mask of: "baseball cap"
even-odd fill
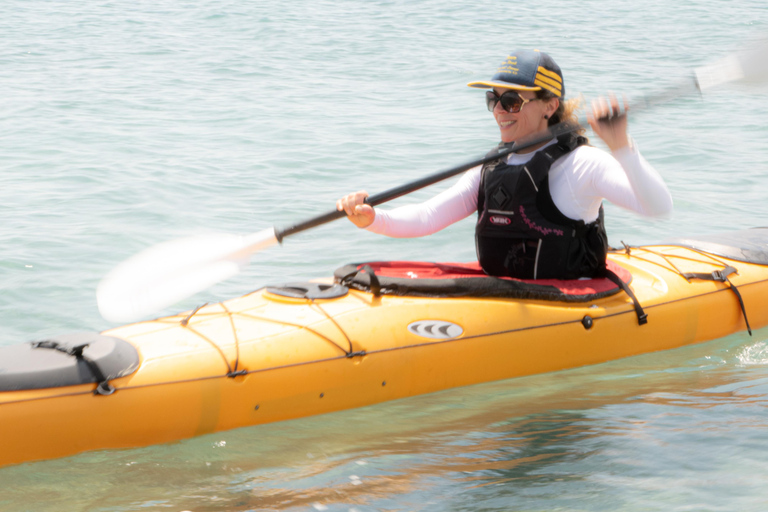
[[[549,55],[538,50],[520,50],[509,55],[489,81],[470,82],[468,86],[478,88],[491,88],[495,87],[518,90],[538,91],[544,89],[549,91],[559,98],[565,97],[565,91],[561,69]]]

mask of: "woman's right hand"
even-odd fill
[[[588,121],[594,132],[604,141],[611,151],[616,151],[619,149],[629,146],[629,138],[627,132],[627,113],[629,109],[626,98],[624,98],[624,109],[622,113],[619,102],[615,94],[611,94],[607,100],[603,96],[592,102],[592,112],[588,116]]]
[[[369,226],[373,223],[375,216],[375,212],[373,207],[365,203],[365,199],[370,195],[365,191],[359,191],[343,197],[337,201],[336,205],[337,211],[345,211],[350,221],[360,228],[365,228]]]

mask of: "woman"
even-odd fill
[[[627,135],[627,115],[620,113],[617,99],[612,95],[609,100],[601,99],[593,102],[588,124],[611,150],[611,154],[587,145],[587,139],[574,132],[520,151],[468,171],[452,188],[421,204],[405,206],[388,211],[373,208],[363,202],[369,195],[364,191],[349,194],[337,202],[337,210],[346,212],[353,224],[370,231],[394,237],[416,237],[431,234],[478,211],[476,242],[479,262],[487,274],[528,279],[570,279],[604,275],[607,244],[601,205],[603,199],[648,216],[666,215],[672,210],[672,199],[661,177],[640,155]],[[500,130],[502,145],[522,139],[563,121],[576,121],[575,100],[565,101],[565,90],[561,69],[546,53],[524,50],[515,52],[507,58],[490,81],[472,82],[468,86],[488,89],[485,103],[494,116]]]

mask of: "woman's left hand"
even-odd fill
[[[619,102],[617,98],[614,94],[610,94],[609,99],[602,97],[592,101],[592,112],[588,114],[587,119],[594,132],[604,141],[611,151],[614,151],[629,146],[629,138],[627,134],[627,116],[628,106],[625,98],[623,113],[619,106]]]

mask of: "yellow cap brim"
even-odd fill
[[[533,87],[515,84],[509,82],[503,81],[479,81],[467,84],[469,87],[485,89],[492,88],[499,88],[515,90],[532,91],[537,91],[542,89],[537,86]]]

